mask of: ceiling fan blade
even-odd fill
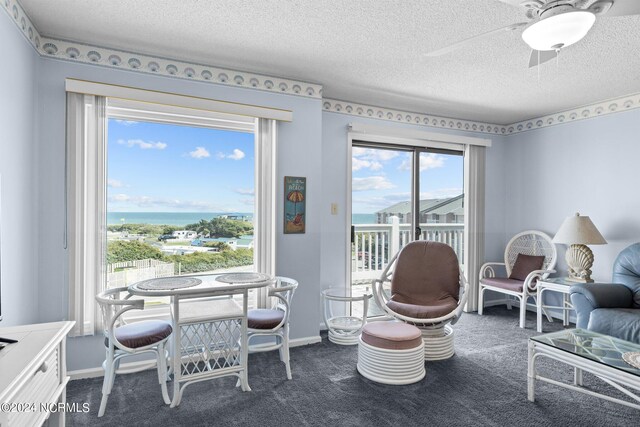
[[[529,62],[529,68],[535,67],[540,65],[551,60],[555,59],[558,55],[556,51],[542,51],[532,50]]]
[[[640,14],[640,1],[636,0],[605,0],[601,1],[598,1],[592,4],[588,9],[598,15],[606,17],[636,15]]]
[[[455,43],[443,48],[425,54],[425,56],[432,57],[440,56],[451,52],[461,48],[465,46],[470,43],[486,38],[490,37],[496,34],[513,31],[529,24],[526,22],[521,22],[504,27],[494,30],[475,36],[465,39]]]

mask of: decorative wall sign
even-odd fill
[[[305,233],[306,217],[306,177],[295,177],[285,176],[284,181],[284,234],[300,234]]]

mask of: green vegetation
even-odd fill
[[[253,234],[253,224],[249,222],[237,220],[233,220],[224,218],[214,218],[208,221],[203,219],[198,222],[199,223],[186,225],[185,230],[192,230],[203,236],[237,238],[243,235]]]
[[[107,263],[130,261],[148,259],[155,259],[167,262],[174,262],[177,274],[179,267],[182,274],[201,272],[221,269],[231,267],[250,265],[253,263],[253,249],[245,249],[231,250],[229,246],[222,242],[208,242],[207,247],[217,247],[221,252],[197,252],[185,255],[165,255],[156,247],[144,242],[118,240],[116,241],[109,241],[107,249]]]
[[[171,255],[166,257],[167,261],[175,263],[177,268],[178,263],[181,263],[181,273],[191,273],[202,272],[221,269],[231,267],[250,265],[253,263],[253,250],[249,249],[239,249],[235,251],[231,250],[216,253],[206,252],[197,252],[185,255]]]
[[[155,259],[162,260],[164,256],[161,251],[157,248],[145,243],[137,241],[109,241],[107,249],[107,263],[112,263],[130,261],[148,259]]]
[[[156,225],[141,223],[143,224],[132,224],[110,225],[107,226],[107,230],[111,232],[120,232],[125,231],[130,234],[149,235],[155,235],[170,234],[174,231],[182,229],[183,228],[179,226],[167,225]]]
[[[201,246],[208,248],[216,248],[221,252],[226,251],[231,249],[229,245],[227,243],[223,242],[213,241],[208,241],[210,242],[206,242]]]

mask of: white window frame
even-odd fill
[[[68,79],[65,84],[69,95],[77,95],[107,107],[99,111],[111,109],[101,115],[88,115],[78,102],[67,102],[67,131],[66,204],[64,249],[69,250],[69,319],[79,321],[73,335],[91,335],[101,329],[101,322],[94,297],[106,284],[106,196],[106,156],[93,158],[104,159],[94,174],[86,154],[87,148],[105,154],[107,145],[106,130],[108,118],[121,118],[241,131],[253,131],[255,139],[255,172],[256,204],[254,216],[254,265],[256,270],[271,275],[275,275],[276,159],[277,121],[292,121],[291,111],[119,86]],[[168,306],[149,308],[137,314],[135,318],[167,318],[169,314]],[[258,293],[256,304],[260,307],[267,303],[266,293]],[[83,252],[85,247],[95,247],[88,255]],[[88,283],[96,286],[86,293]],[[79,99],[72,96],[67,99]],[[168,120],[172,116],[177,120]]]
[[[484,237],[485,157],[484,150],[492,145],[492,139],[453,134],[449,134],[406,128],[373,125],[357,122],[348,124],[347,141],[347,196],[345,214],[347,225],[351,226],[352,216],[352,149],[354,141],[412,147],[458,151],[463,153],[465,207],[464,211],[465,217],[465,255],[464,264],[466,277],[469,283],[469,296],[464,310],[468,312],[477,310],[477,295],[478,291],[477,272],[484,258]],[[351,287],[351,261],[345,253],[345,285]],[[351,230],[345,230],[345,249],[351,246]]]
[[[256,152],[259,141],[256,137],[259,119],[222,113],[196,110],[180,107],[157,104],[152,104],[129,100],[107,98],[106,113],[106,126],[108,132],[108,120],[113,119],[139,121],[180,126],[205,128],[209,129],[250,133],[254,135],[254,153]],[[138,310],[130,311],[123,316],[128,321],[134,321],[154,319],[168,320],[170,316],[170,303],[151,306],[145,306],[144,310]],[[256,271],[258,267],[259,251],[254,247],[253,267]],[[255,295],[256,308],[262,307],[260,295]],[[254,173],[257,182],[258,165],[254,163]],[[254,207],[254,217],[257,210],[257,198]],[[108,151],[104,160],[108,163]],[[229,298],[225,296],[211,299]],[[104,261],[106,268],[106,257]],[[192,273],[195,275],[203,273]],[[256,193],[260,190],[256,189]]]

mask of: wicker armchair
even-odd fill
[[[505,250],[503,263],[493,262],[486,263],[481,267],[479,275],[479,291],[478,314],[483,315],[484,299],[484,292],[488,290],[512,296],[519,300],[520,314],[519,324],[520,328],[525,328],[526,309],[528,305],[534,305],[528,303],[529,297],[535,299],[537,295],[537,280],[555,272],[555,266],[557,258],[557,250],[550,237],[545,233],[533,230],[528,230],[515,235],[508,243]],[[495,266],[502,266],[506,271],[507,277],[496,277]],[[507,297],[506,302],[507,307],[511,309],[512,298]],[[551,320],[549,314],[545,311],[546,316]]]
[[[389,315],[397,319],[416,326],[421,330],[424,343],[425,360],[440,360],[450,358],[454,353],[452,324],[455,324],[461,315],[467,298],[468,283],[459,265],[457,256],[451,247],[443,243],[428,241],[415,241],[405,246],[391,261],[380,278],[373,282],[373,293],[376,304]],[[384,283],[391,283],[390,294],[383,289]]]
[[[167,389],[168,366],[167,362],[168,354],[165,345],[172,332],[171,323],[160,320],[148,320],[126,323],[122,315],[129,311],[144,309],[144,301],[140,299],[132,299],[127,287],[107,289],[95,297],[103,313],[106,356],[103,366],[105,372],[102,390],[102,397],[97,417],[103,416],[105,411],[109,395],[113,387],[115,376],[120,366],[121,359],[125,357],[145,353],[151,353],[155,354],[159,382],[164,403],[171,404]],[[146,365],[137,370],[127,370],[128,373],[146,369]],[[120,298],[121,294],[126,294],[124,298]]]
[[[283,277],[276,277],[275,283],[273,287],[268,288],[268,296],[273,298],[273,306],[269,309],[257,309],[249,310],[248,315],[248,343],[253,337],[262,336],[276,336],[276,341],[274,345],[267,346],[250,349],[251,352],[261,352],[274,350],[278,349],[281,361],[285,364],[287,379],[292,379],[289,357],[289,319],[291,304],[294,293],[298,286],[298,282],[294,279]]]

